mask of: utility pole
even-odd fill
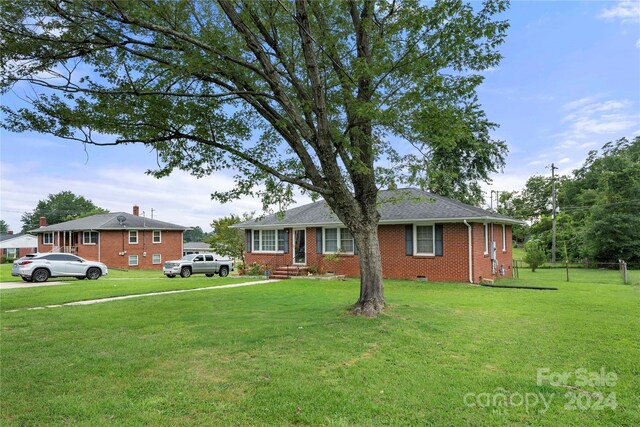
[[[151,208],[151,219],[155,218],[154,217],[154,213],[155,209]]]
[[[556,262],[556,192],[555,171],[557,168],[552,162],[551,166],[552,176],[552,245],[551,262],[554,263]]]

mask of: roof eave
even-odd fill
[[[515,225],[520,224],[525,224],[524,221],[508,218],[497,218],[489,216],[479,216],[475,217],[438,218],[401,219],[395,220],[380,220],[379,225],[393,225],[415,223],[429,223],[433,222],[442,223],[462,223],[463,221],[480,222],[486,222]],[[325,223],[306,223],[296,224],[292,223],[272,224],[237,224],[229,227],[243,230],[250,229],[294,228],[321,227],[344,225],[342,222],[327,222]]]

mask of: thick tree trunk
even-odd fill
[[[352,313],[372,317],[380,313],[384,308],[384,290],[381,259],[377,228],[377,221],[373,224],[368,224],[361,229],[352,231],[355,240],[358,246],[360,255],[360,271],[361,277],[360,296],[353,308]]]

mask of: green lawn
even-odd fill
[[[160,270],[127,270],[109,269],[109,274],[104,278],[160,278],[165,277]],[[0,282],[22,282],[22,278],[11,276],[12,264],[0,264]],[[55,281],[66,281],[73,282],[78,281],[74,278],[56,278]]]
[[[358,282],[319,282],[293,280],[258,286],[170,295],[87,306],[1,313],[1,356],[0,423],[6,425],[80,424],[85,425],[381,425],[640,425],[640,316],[640,287],[614,284],[602,272],[592,271],[579,282],[564,283],[561,269],[533,273],[521,271],[522,279],[505,283],[557,286],[560,291],[534,291],[406,281],[387,281],[385,290],[389,308],[375,320],[344,314],[358,294]],[[572,373],[582,368],[589,372],[616,373],[617,380],[607,386],[580,385],[577,390],[547,382],[537,385],[537,370],[546,369],[552,373]],[[514,398],[509,406],[492,405],[491,399],[498,392]],[[45,301],[56,287],[49,287],[29,302]],[[578,395],[572,411],[568,392]],[[567,382],[569,387],[579,385],[574,374]],[[547,410],[537,396],[543,396],[549,404]],[[519,401],[527,396],[529,408]],[[3,304],[8,291],[0,291]]]

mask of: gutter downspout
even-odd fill
[[[463,220],[463,222],[468,228],[468,258],[469,278],[469,282],[474,284],[473,279],[473,270],[472,247],[472,228],[471,224],[468,223],[467,220]]]

